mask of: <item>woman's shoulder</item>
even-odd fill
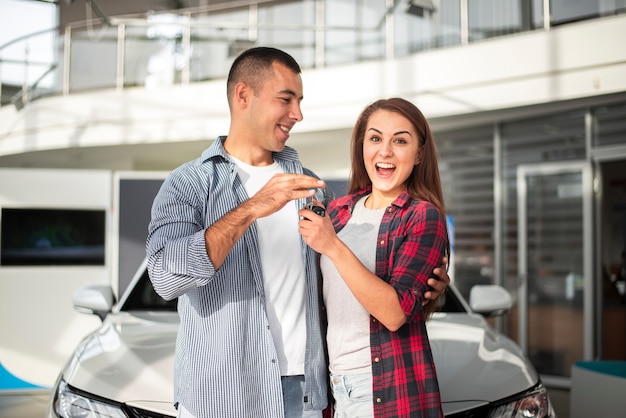
[[[431,202],[424,200],[415,199],[411,199],[407,209],[411,212],[416,216],[423,219],[438,219],[445,220],[445,216],[439,209],[436,205]]]
[[[335,208],[345,206],[350,204],[353,200],[352,195],[343,195],[345,196],[337,197],[334,199],[329,203],[329,207],[333,207]]]

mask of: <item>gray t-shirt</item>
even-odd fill
[[[323,294],[328,316],[328,323],[327,342],[329,355],[330,371],[336,375],[371,373],[370,336],[370,315],[356,299],[340,275],[332,262],[326,257],[322,255],[320,263],[323,279]],[[368,209],[364,207],[365,196],[356,204],[351,218],[343,229],[338,233],[338,237],[344,242],[359,259],[368,270],[375,272],[376,243],[381,221],[386,208],[375,210]]]

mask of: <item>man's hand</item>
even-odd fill
[[[447,287],[450,282],[450,278],[445,267],[448,262],[448,260],[445,256],[442,261],[442,265],[434,269],[433,274],[436,278],[429,278],[427,283],[432,289],[424,293],[423,305],[435,300],[446,291]]]
[[[242,205],[254,213],[254,219],[268,216],[283,208],[290,201],[314,196],[316,189],[325,187],[324,181],[315,178],[307,175],[299,174],[275,174],[254,196]]]
[[[256,219],[268,216],[278,211],[290,201],[314,196],[316,189],[326,185],[323,181],[310,176],[298,174],[277,174],[252,197],[225,215],[205,230],[205,243],[207,254],[211,260],[216,270],[220,268],[228,254],[247,229]]]

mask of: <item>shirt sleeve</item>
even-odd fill
[[[406,220],[402,222],[401,230],[394,239],[392,254],[390,254],[392,265],[390,271],[390,283],[397,292],[400,304],[409,321],[413,321],[421,311],[424,294],[428,289],[427,280],[432,276],[434,268],[439,267],[446,251],[448,239],[445,218],[435,206],[426,202],[420,202],[416,208],[412,208]]]
[[[146,245],[149,275],[156,292],[166,300],[171,300],[183,294],[190,289],[207,284],[215,274],[215,269],[206,251],[204,232],[206,228],[204,220],[205,203],[200,196],[206,197],[206,191],[202,193],[202,184],[192,174],[190,170],[185,171],[177,170],[170,174],[161,187],[153,203]]]

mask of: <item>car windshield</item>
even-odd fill
[[[150,280],[147,269],[145,269],[140,279],[137,281],[120,310],[123,311],[177,311],[177,299],[167,301],[162,298],[155,292]]]
[[[131,291],[120,310],[123,311],[177,311],[177,300],[166,301],[155,292],[149,278],[147,270],[144,270],[143,274]],[[464,306],[459,300],[456,292],[445,292],[443,299],[442,297],[439,303],[440,307],[436,311],[450,313],[466,313]]]

